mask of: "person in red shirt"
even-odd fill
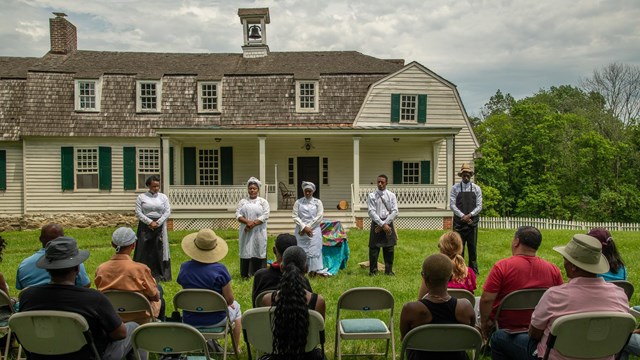
[[[542,235],[537,228],[530,226],[523,226],[517,230],[511,244],[512,256],[499,261],[493,266],[483,287],[483,291],[480,301],[480,308],[481,328],[484,337],[488,339],[494,327],[495,312],[505,296],[514,291],[531,288],[547,288],[558,285],[563,284],[562,274],[557,266],[536,256],[536,252],[542,242]],[[499,320],[500,328],[512,331],[526,331],[530,323],[532,310],[521,310],[517,311],[502,311]]]

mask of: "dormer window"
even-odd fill
[[[391,94],[391,123],[424,124],[427,122],[427,94]]]
[[[100,112],[100,102],[101,84],[99,80],[92,79],[86,80],[79,80],[75,80],[75,111],[92,112]]]
[[[198,113],[216,113],[220,112],[221,108],[221,103],[220,105],[221,97],[221,89],[220,82],[198,82]]]
[[[160,112],[161,106],[161,81],[137,81],[137,97],[136,108],[137,112]]]
[[[296,81],[296,112],[318,112],[318,81]]]

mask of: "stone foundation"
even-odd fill
[[[53,214],[49,213],[30,214],[19,216],[10,216],[0,215],[0,232],[7,231],[30,230],[39,229],[45,224],[54,222],[60,224],[65,228],[113,227],[124,226],[137,227],[138,220],[132,211],[124,213],[57,213]]]

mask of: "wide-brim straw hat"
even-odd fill
[[[458,171],[458,176],[462,176],[463,173],[468,173],[471,175],[475,174],[474,173],[471,169],[470,165],[467,163],[463,163],[463,164],[459,172]]]
[[[203,263],[213,263],[221,260],[228,254],[228,246],[225,240],[218,236],[212,229],[203,229],[198,232],[190,234],[184,237],[181,244],[183,250],[188,256],[197,261]]]
[[[602,246],[599,240],[591,236],[583,234],[575,234],[570,242],[565,246],[557,246],[552,248],[574,265],[581,269],[594,274],[600,274],[610,272],[610,265],[605,257],[602,253]]]

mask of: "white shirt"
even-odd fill
[[[148,191],[137,196],[135,212],[140,221],[148,225],[155,220],[150,219],[153,218],[159,218],[156,221],[159,225],[163,224],[171,214],[171,210],[168,198],[165,194],[159,192],[154,194]]]
[[[385,189],[384,191],[375,191],[369,194],[367,200],[369,216],[373,222],[380,226],[391,223],[398,215],[398,209],[396,195],[390,191]]]
[[[467,214],[463,214],[461,210],[457,208],[456,204],[456,200],[459,193],[463,191],[466,192],[472,191],[476,196],[476,207],[471,211],[470,216],[477,216],[482,209],[482,193],[481,188],[477,185],[471,182],[465,184],[462,182],[453,185],[451,189],[450,196],[450,207],[453,212],[457,216],[461,218]]]

